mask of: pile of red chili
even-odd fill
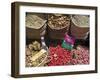
[[[69,64],[71,59],[71,56],[70,51],[67,50],[63,48],[59,45],[56,47],[54,47],[50,46],[49,48],[50,54],[49,55],[51,59],[49,63],[48,62],[48,66],[52,66],[61,65]]]
[[[77,46],[77,48],[75,49],[73,49],[70,51],[63,48],[59,45],[55,46],[57,47],[50,46],[49,48],[50,54],[49,52],[50,59],[50,63],[49,61],[48,66],[52,66],[65,65],[70,65],[83,64],[89,64],[89,50],[86,48],[82,46]]]

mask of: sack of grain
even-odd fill
[[[52,14],[48,15],[48,36],[52,39],[63,39],[64,38],[64,34],[68,32],[69,31],[70,23],[70,19],[69,15],[65,15],[55,14]]]
[[[47,20],[44,18],[44,14],[41,14],[37,13],[39,14],[31,13],[27,13],[26,18],[26,24],[25,22],[26,26],[26,37],[29,39],[40,39],[40,33],[44,30],[45,30],[47,25],[46,24]]]
[[[89,26],[90,28],[89,21],[89,16],[85,15],[73,15],[71,18],[71,30],[70,28],[71,32],[71,36],[72,35],[77,39],[86,39],[87,36],[89,32]]]

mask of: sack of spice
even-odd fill
[[[71,32],[71,35],[75,36],[76,39],[86,39],[88,35],[89,31],[90,24],[89,23],[90,20],[88,19],[90,19],[88,15],[72,15],[71,20],[71,30],[70,28]]]
[[[54,14],[49,14],[48,17],[48,34],[51,39],[63,39],[64,38],[64,34],[69,31],[70,23],[70,16],[68,15]]]
[[[38,14],[32,13],[27,13],[26,16],[26,20],[25,24],[26,28],[26,37],[29,39],[40,39],[40,36],[41,32],[45,30],[47,25],[46,24],[47,20],[45,19],[44,14],[41,14],[37,13]]]

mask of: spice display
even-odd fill
[[[82,64],[80,65],[85,64],[89,64],[89,49],[85,47],[79,45],[76,49],[72,49],[70,45],[70,47],[69,50],[67,46],[67,49],[64,48],[60,45],[59,44],[55,47],[51,44],[49,47],[49,55],[46,50],[42,49],[38,50],[40,49],[35,50],[31,48],[26,48],[26,66],[29,67],[44,66],[44,65],[49,66],[53,66],[66,65],[75,65]],[[36,44],[35,45],[39,42],[36,41],[32,42]],[[48,63],[46,62],[49,61]],[[42,63],[43,65],[41,65]]]
[[[28,45],[28,47],[26,47],[26,67],[30,67],[43,66],[44,65],[47,58],[47,51],[43,49],[41,49],[40,44],[39,42],[35,41],[33,43]]]
[[[66,50],[59,45],[56,47],[51,47],[53,46],[49,47],[50,54],[49,55],[51,59],[51,61],[47,64],[50,66],[63,65],[69,64],[71,59],[70,51]]]
[[[77,49],[73,49],[71,52],[72,56],[71,64],[77,65],[75,64],[89,64],[89,50],[88,49],[81,46],[78,46]]]
[[[65,14],[67,15],[61,14],[49,14],[44,16],[46,16],[45,19],[43,18],[44,14],[40,14],[42,15],[42,17],[38,14],[36,14],[30,13],[26,15],[26,41],[30,41],[28,42],[26,42],[26,55],[25,59],[26,67],[31,67],[48,66],[54,66],[71,65],[82,65],[89,64],[90,56],[89,50],[89,46],[83,44],[86,42],[85,38],[88,33],[89,35],[89,16],[87,15],[75,15]],[[87,43],[89,43],[89,38],[88,41]],[[33,43],[32,41],[33,39]]]
[[[58,14],[54,15],[53,15],[48,18],[48,23],[52,29],[60,29],[64,28],[68,26],[68,28],[70,24],[70,20],[69,16],[59,15],[60,14],[56,15]]]

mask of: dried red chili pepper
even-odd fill
[[[59,45],[56,47],[54,47],[50,46],[49,48],[51,60],[48,64],[48,66],[53,66],[60,65],[64,65],[68,64],[69,61],[70,63],[71,57],[70,51],[66,50]]]

